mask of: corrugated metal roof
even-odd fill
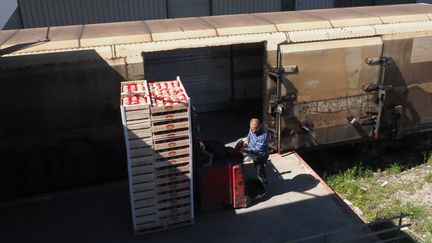
[[[281,10],[281,0],[213,0],[212,5],[213,15],[237,14],[242,13],[270,12],[279,11]]]
[[[47,26],[56,26],[80,24],[99,23],[127,21],[167,18],[166,8],[166,0],[77,0],[46,0],[42,1],[38,0],[18,0],[22,15],[24,28]]]
[[[332,8],[336,5],[335,4],[334,0],[296,0],[295,10],[299,10],[318,9],[328,8]]]

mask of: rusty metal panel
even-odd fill
[[[369,66],[365,60],[371,57],[380,57],[383,46],[382,39],[378,37],[355,39],[282,45],[280,49],[282,57],[281,65],[287,70],[291,69],[295,71],[286,74],[281,86],[281,101],[285,108],[279,122],[267,114],[265,118],[266,125],[275,132],[280,127],[280,140],[282,149],[295,149],[313,146],[352,141],[362,139],[368,139],[372,136],[373,125],[368,119],[368,114],[377,112],[377,107],[375,103],[376,98],[375,94],[368,94],[363,91],[365,85],[378,82],[380,68],[376,66]],[[360,123],[361,120],[369,121]],[[268,89],[274,89],[267,85]]]
[[[402,137],[408,135],[432,130],[432,58],[430,54],[432,37],[431,33],[416,33],[409,35],[402,35],[383,36],[384,48],[383,55],[389,57],[391,62],[386,72],[385,80],[385,84],[392,87],[388,92],[385,104],[385,109],[387,114],[386,121],[395,124],[399,124],[396,128],[398,137]],[[401,109],[400,113],[394,112],[397,107]]]
[[[140,20],[166,18],[166,0],[109,0],[105,1],[91,0],[18,0],[24,27],[26,28],[52,26],[57,26],[81,24],[103,23],[114,22]]]
[[[363,85],[377,81],[379,68],[368,66],[365,61],[367,57],[379,57],[382,49],[382,38],[374,37],[372,38],[367,38],[321,42],[317,42],[285,45],[281,46],[282,62],[283,66],[296,65],[298,68],[298,74],[290,75],[289,79],[292,85],[291,89],[285,90],[285,93],[294,93],[298,94],[298,102],[305,102],[351,96],[362,94],[362,89]]]
[[[212,11],[213,15],[239,14],[240,13],[249,13],[268,12],[281,11],[281,0],[212,0]]]

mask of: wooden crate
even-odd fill
[[[152,122],[161,122],[170,120],[183,119],[188,119],[189,114],[188,107],[184,108],[186,109],[181,110],[177,110],[168,112],[160,113],[153,113],[152,111],[151,118]]]
[[[189,136],[189,128],[183,128],[185,129],[168,130],[170,131],[159,132],[153,133],[152,137],[155,142],[157,141],[171,139],[181,137]]]
[[[168,149],[172,149],[174,148],[188,146],[190,145],[190,141],[189,136],[185,136],[187,137],[182,137],[173,139],[169,139],[165,140],[154,141],[154,150],[157,151]]]
[[[121,106],[125,108],[126,113],[132,112],[129,117],[134,116],[131,114],[147,114],[148,119],[150,112],[150,107],[151,103],[150,96],[148,88],[148,83],[144,80],[138,80],[136,81],[129,81],[121,82],[120,87],[121,92],[120,93],[120,102]],[[126,99],[134,96],[141,98],[141,99],[139,104],[125,103],[125,99],[131,101],[131,99]],[[134,84],[135,86],[140,85],[142,89],[134,91],[128,90],[124,90],[124,86],[129,86]],[[127,118],[127,120],[132,120],[131,118]],[[135,112],[137,113],[132,113]]]
[[[149,88],[149,92],[151,96],[151,112],[154,117],[158,116],[157,113],[166,113],[174,111],[188,111],[189,107],[190,99],[187,95],[186,91],[179,77],[175,80],[165,81],[149,82],[148,84]],[[162,88],[160,89],[155,86],[163,86],[167,85],[176,83],[175,87],[167,88]],[[172,100],[171,97],[181,98],[182,100],[176,99],[178,100]],[[158,104],[159,100],[163,104]],[[170,103],[174,101],[176,103]],[[161,92],[160,94],[157,92]],[[166,92],[165,94],[162,92]]]
[[[168,159],[179,156],[190,155],[190,147],[184,147],[186,148],[173,149],[162,151],[159,152],[154,154],[155,159],[157,160],[161,160]]]
[[[156,160],[154,164],[155,168],[164,167],[171,165],[182,164],[187,163],[185,162],[190,162],[190,157],[187,153],[185,156],[170,158],[166,159]]]
[[[152,128],[151,129],[153,133],[164,132],[170,131],[174,131],[178,129],[182,129],[189,128],[189,121],[187,120],[181,119],[183,120],[176,120],[167,122],[160,124],[153,124]]]

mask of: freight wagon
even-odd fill
[[[0,31],[0,98],[2,117],[0,124],[0,153],[3,196],[54,188],[122,177],[126,174],[119,106],[119,83],[124,80],[168,80],[181,76],[192,103],[199,112],[225,109],[250,103],[252,99],[261,99],[262,117],[271,134],[271,145],[279,151],[283,151],[365,141],[384,140],[397,141],[406,137],[428,134],[432,128],[431,92],[432,88],[432,5],[424,4],[397,5],[233,15],[40,28]]]

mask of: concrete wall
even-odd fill
[[[126,177],[125,155],[119,109],[119,83],[124,79],[123,75],[125,66],[110,66],[93,51],[81,51],[72,53],[45,54],[30,56],[0,58],[0,109],[3,115],[0,124],[0,198],[16,196],[119,178]],[[41,63],[32,65],[25,65],[26,62]]]

